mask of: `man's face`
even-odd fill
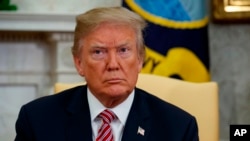
[[[114,100],[118,102],[118,104],[127,98],[134,88],[136,84],[137,78],[142,66],[142,61],[138,55],[138,51],[136,47],[136,36],[135,32],[132,28],[125,25],[117,24],[104,23],[99,26],[92,32],[84,37],[81,51],[79,54],[79,56],[74,58],[76,67],[79,73],[84,76],[90,90],[104,105],[113,105],[107,101],[110,100]]]

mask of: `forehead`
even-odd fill
[[[131,26],[130,26],[126,24],[114,23],[103,23],[96,27],[92,30],[87,35],[83,37],[83,40],[86,42],[103,42],[107,43],[112,42],[112,43],[117,42],[125,42],[123,41],[131,42],[135,42],[135,36],[136,38],[135,31]]]
[[[89,34],[96,33],[94,32],[98,32],[101,31],[99,32],[107,31],[107,33],[111,32],[112,31],[119,32],[117,31],[122,31],[121,33],[135,32],[134,28],[129,24],[125,23],[113,22],[103,22],[93,28]]]

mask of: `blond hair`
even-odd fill
[[[143,36],[143,31],[146,26],[146,22],[140,16],[129,10],[125,8],[121,7],[103,7],[101,8],[96,8],[86,12],[86,13],[78,15],[76,18],[76,23],[74,39],[74,44],[72,48],[72,52],[74,56],[77,55],[81,47],[80,42],[81,44],[81,39],[96,28],[99,25],[105,22],[114,23],[124,24],[130,26],[135,31],[136,35],[136,36],[138,55],[141,59],[144,59],[145,54],[145,50]]]

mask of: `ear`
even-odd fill
[[[82,61],[80,57],[79,56],[75,56],[73,57],[75,66],[77,71],[80,76],[84,77],[85,73],[84,72],[84,67],[82,66],[84,66]]]
[[[138,64],[138,72],[139,74],[143,66],[144,60],[140,58],[139,57]]]

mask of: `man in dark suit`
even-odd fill
[[[79,74],[85,78],[87,85],[77,87],[67,90],[55,95],[40,98],[22,106],[19,116],[16,123],[16,136],[15,141],[113,141],[157,141],[161,140],[172,141],[198,141],[198,130],[196,121],[194,117],[186,112],[142,90],[135,87],[139,73],[142,67],[145,53],[142,32],[146,25],[145,21],[136,14],[122,7],[112,7],[108,8],[96,8],[78,16],[75,34],[74,44],[72,51],[76,68]]]

